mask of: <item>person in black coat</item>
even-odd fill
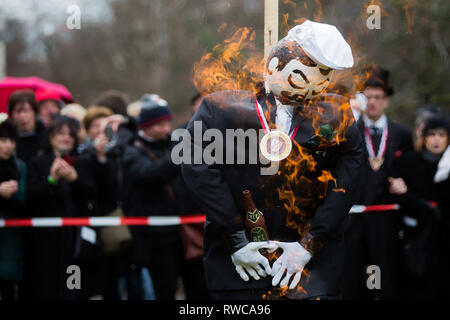
[[[308,267],[309,277],[304,277],[297,289],[289,290],[287,296],[291,298],[309,298],[339,295],[343,258],[343,241],[341,224],[351,205],[349,196],[354,178],[352,174],[360,164],[361,142],[359,134],[354,125],[348,128],[345,135],[345,142],[337,146],[332,143],[314,144],[315,136],[311,118],[303,116],[299,109],[294,116],[293,123],[299,124],[298,132],[294,138],[301,150],[318,165],[310,171],[298,163],[298,181],[286,181],[286,177],[293,168],[282,166],[278,175],[261,175],[262,164],[229,164],[225,165],[189,164],[182,164],[183,177],[196,196],[208,218],[205,224],[204,260],[208,287],[214,299],[259,299],[263,294],[256,289],[271,290],[271,277],[255,281],[244,282],[236,272],[230,256],[235,251],[232,235],[243,228],[242,221],[238,223],[241,213],[245,212],[242,196],[243,189],[250,189],[257,208],[263,212],[269,231],[269,238],[282,241],[300,241],[314,253],[311,263]],[[193,137],[194,121],[202,121],[202,129],[214,128],[219,130],[225,135],[226,129],[259,128],[259,120],[255,110],[255,97],[246,92],[219,92],[205,97],[199,109],[189,124],[188,128]],[[275,120],[276,104],[273,94],[263,95],[257,99],[264,111],[271,114],[270,122]],[[288,204],[282,196],[290,193],[290,189],[293,193],[292,201],[304,210],[301,217],[292,217],[292,213],[285,209]],[[328,169],[336,179],[336,183],[322,184],[319,178]],[[297,231],[302,226],[308,226],[309,231],[300,235]],[[294,147],[291,160],[294,164],[299,155]],[[332,106],[322,103],[319,105],[331,112]],[[295,219],[294,230],[288,226]],[[286,189],[286,194],[276,191]],[[228,106],[223,108],[225,100]],[[272,290],[276,297],[276,288]]]
[[[8,115],[18,128],[18,137],[16,155],[27,164],[28,164],[31,159],[37,155],[38,151],[42,149],[46,140],[46,130],[44,125],[38,117],[38,104],[35,98],[34,92],[30,90],[16,90],[10,95],[8,102]]]
[[[119,164],[120,160],[118,156],[108,154],[114,133],[110,130],[107,137],[105,129],[104,123],[113,113],[108,107],[90,106],[83,118],[83,124],[87,134],[87,138],[78,148],[78,152],[86,157],[90,157],[95,167],[93,179],[95,184],[95,199],[92,206],[91,215],[96,216],[104,216],[109,214],[115,210],[118,205],[120,189],[118,180],[120,169]],[[92,288],[97,294],[101,294],[105,300],[120,300],[119,280],[120,276],[124,274],[126,259],[122,254],[117,254],[98,252],[97,257],[90,264],[93,276],[86,284]],[[104,251],[104,245],[102,237],[102,229],[94,229],[97,235],[98,243]]]
[[[94,186],[95,193],[89,201],[87,215],[92,216],[105,216],[116,210],[119,200],[119,174],[120,170],[119,159],[115,154],[111,157],[110,153],[112,136],[108,137],[107,132],[101,130],[104,121],[113,114],[107,107],[94,106],[89,108],[83,119],[83,123],[87,133],[87,139],[76,149],[83,160],[90,163],[92,174],[91,179]],[[105,244],[103,240],[103,234],[104,228],[82,227],[82,229],[88,229],[91,234],[95,234],[95,241],[81,241],[81,257],[76,261],[84,271],[82,279],[82,290],[78,290],[78,298],[83,299],[101,295],[105,299],[120,299],[118,284],[119,277],[125,273],[124,269],[127,262],[126,256],[121,251],[120,254],[105,253]]]
[[[34,158],[30,163],[28,184],[28,215],[40,217],[73,217],[86,215],[88,202],[96,196],[92,179],[92,163],[87,159],[76,156],[77,130],[72,119],[65,117],[55,119],[48,129],[48,147],[45,153]],[[42,300],[76,299],[77,290],[69,290],[66,283],[68,275],[67,268],[75,262],[79,255],[79,228],[36,228],[29,230],[26,266],[29,285],[29,298]]]
[[[205,274],[202,257],[203,257],[204,225],[200,223],[188,224],[180,226],[180,234],[184,252],[184,260],[182,268],[182,275],[183,285],[186,295],[186,300],[207,300],[210,298],[206,283]],[[175,187],[174,191],[176,195],[179,208],[180,214],[185,215],[193,215],[202,213],[201,207],[196,200],[194,195],[182,179]],[[197,92],[191,99],[191,105],[192,113],[190,117],[195,113],[199,106],[203,97]],[[182,124],[178,129],[186,129],[189,121]]]
[[[188,125],[187,146],[194,150],[183,150],[182,172],[186,183],[196,195],[207,217],[205,225],[204,260],[208,287],[213,299],[249,299],[274,298],[303,299],[339,299],[343,262],[343,244],[342,223],[351,206],[351,195],[356,169],[360,166],[361,138],[356,128],[348,101],[342,96],[320,93],[327,87],[333,69],[346,69],[353,65],[351,49],[334,26],[307,21],[289,31],[288,36],[277,43],[267,58],[265,86],[271,93],[260,87],[256,95],[246,91],[223,91],[205,96],[200,106]],[[251,191],[256,206],[264,215],[270,241],[251,242],[246,233],[243,216],[246,212],[242,192],[247,189]],[[275,252],[274,262],[271,268],[267,258],[260,254],[259,249],[274,251],[278,247],[280,252]],[[257,133],[262,127],[267,133],[259,145]],[[215,148],[211,158],[210,134],[214,136]],[[317,39],[328,43],[327,48],[321,46]],[[324,50],[340,54],[324,55]],[[186,151],[191,151],[191,157],[184,157]],[[274,160],[271,167],[267,168],[270,159]],[[210,155],[202,158],[195,155]],[[292,151],[288,146],[292,140]],[[308,271],[302,276],[304,267]],[[265,141],[271,135],[273,140]]]
[[[371,212],[359,214],[352,214],[347,217],[346,222],[345,242],[346,246],[344,292],[344,299],[365,299],[370,297],[374,294],[381,299],[392,299],[396,297],[398,288],[399,248],[398,236],[399,226],[399,216],[392,212]],[[364,85],[364,93],[368,100],[365,112],[360,118],[357,124],[358,129],[365,142],[364,159],[358,173],[358,180],[355,186],[354,202],[358,205],[374,205],[391,203],[388,190],[389,183],[387,178],[392,175],[393,161],[400,152],[412,149],[412,140],[411,133],[403,126],[391,120],[385,115],[385,111],[389,104],[393,90],[389,85],[389,72],[379,67],[373,67],[366,72],[370,75]],[[381,289],[374,292],[368,291],[366,283],[368,276],[366,267],[370,265],[380,266],[382,283]]]
[[[171,160],[170,143],[168,139],[171,129],[170,122],[172,115],[166,101],[155,95],[145,94],[142,99],[142,107],[137,121],[140,129],[137,137],[133,144],[125,148],[122,160],[124,171],[124,199],[123,208],[126,216],[178,215],[177,201],[174,186],[181,178],[179,169]],[[174,300],[182,255],[182,251],[178,231],[178,226],[144,226],[131,228],[134,240],[135,258],[135,263],[139,272],[142,267],[147,267],[153,280],[156,298],[160,300]]]
[[[450,191],[450,150],[449,146],[450,128],[449,123],[444,115],[430,117],[425,121],[423,132],[419,139],[417,152],[412,151],[405,153],[396,161],[395,170],[395,178],[391,176],[389,190],[401,207],[403,217],[403,240],[404,268],[402,273],[403,285],[403,298],[417,298],[426,299],[449,298],[449,282],[446,275],[450,266],[449,262],[450,254],[450,203],[449,199]]]
[[[116,214],[122,210],[124,203],[129,203],[126,188],[122,157],[126,148],[133,142],[137,133],[137,125],[135,119],[126,115],[126,102],[123,94],[117,91],[107,91],[96,101],[97,105],[89,108],[84,121],[85,126],[89,132],[90,137],[80,148],[80,152],[93,152],[95,136],[105,133],[109,139],[105,149],[106,153],[106,167],[108,168],[107,183],[97,194],[98,211],[100,215]],[[128,299],[139,299],[144,294],[139,285],[141,277],[137,269],[135,255],[132,250],[126,245],[119,248],[117,252],[108,252],[105,256],[106,267],[105,272],[106,281],[103,296],[107,299],[122,299],[122,293],[118,286],[120,277],[126,277]]]
[[[24,207],[26,188],[26,165],[14,154],[17,138],[17,130],[14,124],[9,120],[0,119],[0,217],[5,218],[22,218],[24,211]],[[0,294],[2,300],[13,300],[21,298],[22,292],[23,270],[23,246],[22,231],[15,228],[2,228],[0,231]]]

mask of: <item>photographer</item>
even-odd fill
[[[81,153],[90,155],[92,161],[101,167],[101,171],[96,169],[94,179],[96,186],[96,203],[97,215],[104,216],[123,216],[121,201],[123,196],[123,172],[121,162],[122,152],[128,138],[124,139],[124,146],[118,142],[125,131],[125,136],[133,135],[129,130],[121,128],[122,123],[126,121],[124,116],[113,114],[110,108],[99,106],[93,106],[88,109],[83,121],[88,136],[87,141],[78,149]],[[129,249],[131,238],[129,227],[122,227],[102,228],[100,232],[103,248],[103,271],[104,283],[102,287],[102,296],[108,300],[120,300],[122,297],[119,291],[119,279],[123,277],[127,280],[127,291],[129,299],[139,298],[141,293],[136,290],[133,280],[129,276],[135,268],[131,257],[132,253]]]

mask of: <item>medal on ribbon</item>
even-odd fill
[[[271,161],[280,161],[286,158],[290,153],[292,149],[292,140],[297,132],[299,127],[299,125],[294,129],[290,135],[287,134],[280,130],[276,130],[270,131],[269,126],[263,112],[262,108],[255,97],[255,107],[262,126],[264,130],[265,134],[260,142],[260,150],[264,157]]]
[[[384,161],[384,159],[381,159],[377,157],[372,157],[368,159],[371,166],[374,171],[378,171],[382,165]]]
[[[388,127],[386,126],[383,131],[380,144],[377,153],[375,154],[373,143],[369,130],[366,126],[364,129],[366,146],[369,156],[369,163],[371,167],[374,171],[378,171],[384,163],[384,157],[386,150],[387,141],[388,135]]]

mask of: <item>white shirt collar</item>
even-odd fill
[[[282,131],[288,134],[290,129],[293,115],[293,106],[288,105],[284,105],[276,99],[275,99],[277,104],[276,117],[276,125],[277,129]]]
[[[364,123],[365,126],[370,129],[373,126],[377,127],[379,129],[384,130],[384,129],[387,125],[387,116],[384,114],[376,121],[375,122],[371,120],[364,114],[362,116]]]

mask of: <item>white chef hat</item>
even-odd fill
[[[333,69],[341,70],[352,67],[354,62],[351,49],[349,45],[345,40],[337,28],[331,25],[307,20],[301,24],[296,26],[289,31],[285,39],[297,41],[302,48],[309,57],[318,63]]]

